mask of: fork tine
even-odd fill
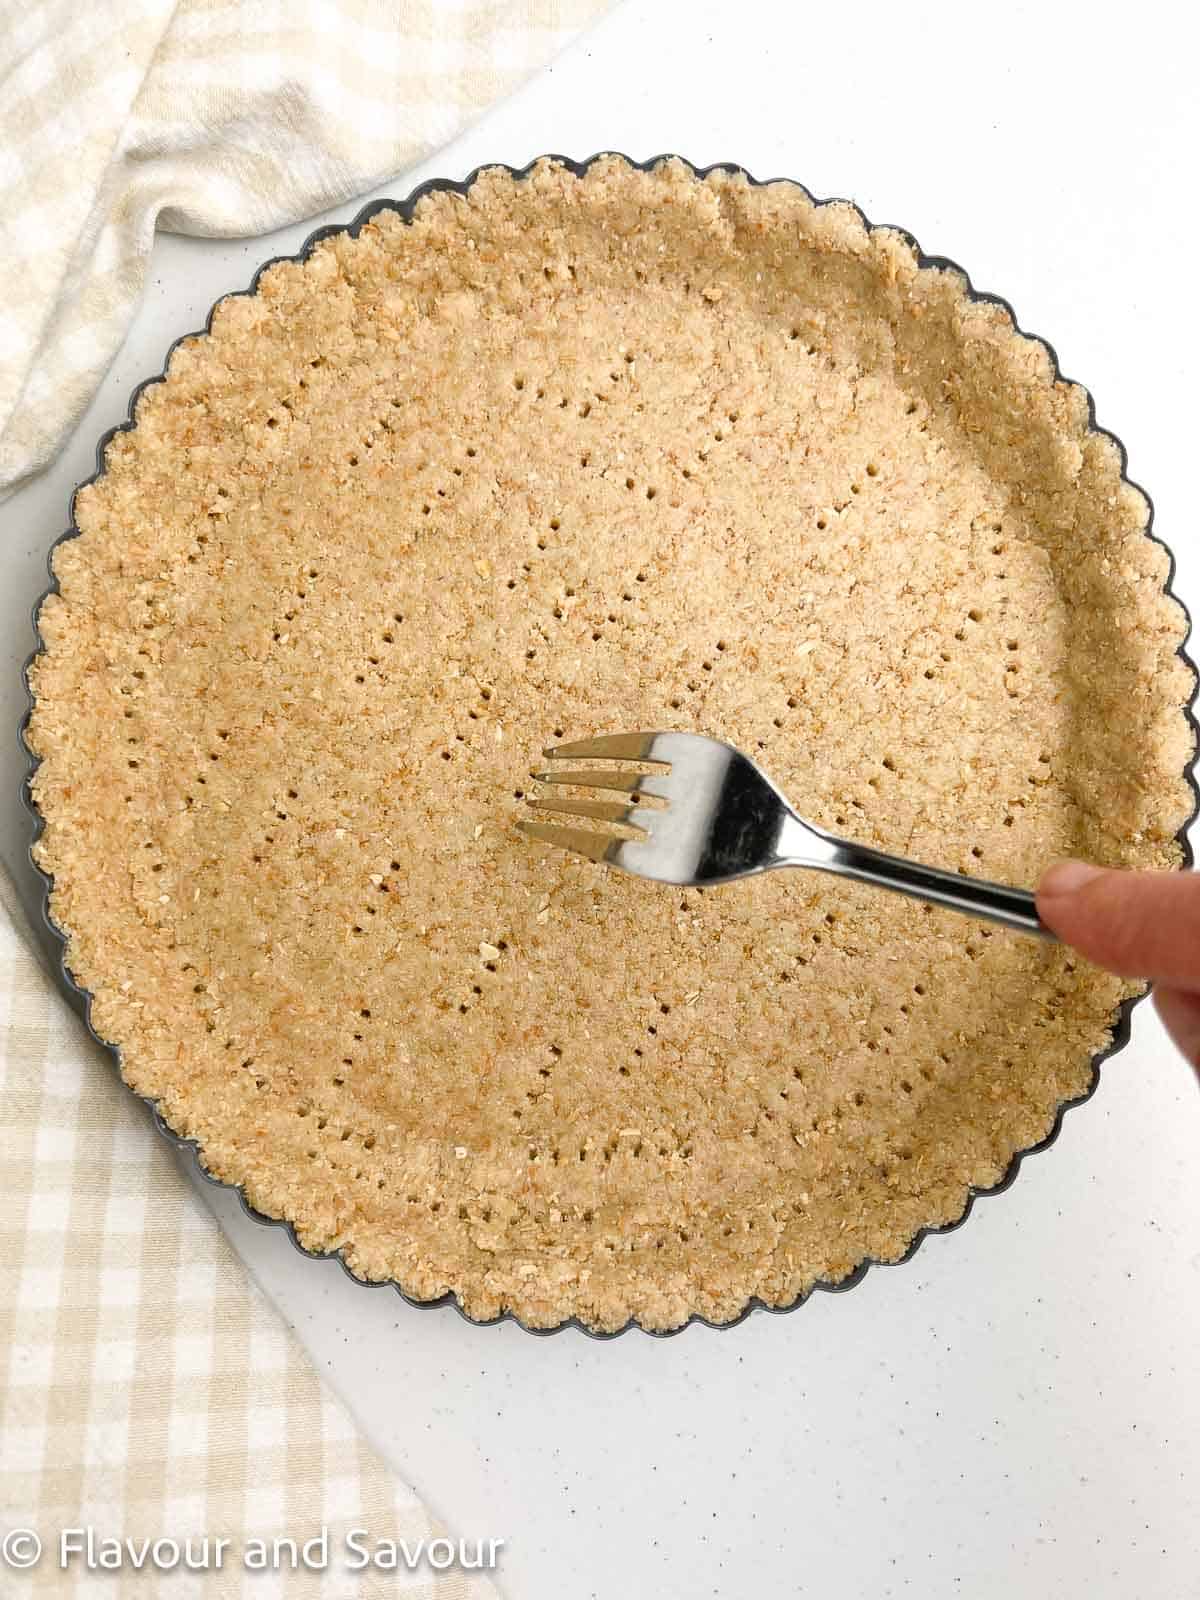
[[[625,805],[619,802],[567,799],[553,798],[530,801],[531,807],[538,812],[581,817],[636,827],[643,838],[647,836],[645,829],[640,826],[641,820],[651,814],[651,808]]]
[[[646,754],[657,735],[645,732],[633,732],[598,737],[546,748],[543,752],[544,756],[551,759],[602,759],[643,761],[650,759]]]
[[[549,845],[578,854],[596,862],[603,862],[610,848],[632,842],[607,833],[590,831],[523,818],[517,822],[518,829],[526,835]]]
[[[616,769],[589,769],[567,770],[556,769],[532,774],[539,783],[565,785],[630,792],[635,791],[649,774],[623,772]]]

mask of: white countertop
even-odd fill
[[[309,1262],[206,1188],[235,1243],[381,1449],[459,1534],[506,1537],[499,1581],[511,1600],[775,1595],[990,1600],[1017,1593],[1096,1600],[1184,1600],[1200,1591],[1200,1094],[1146,1005],[1095,1099],[1069,1115],[1056,1149],[1030,1161],[1006,1196],[980,1203],[962,1231],[928,1241],[907,1267],[874,1271],[850,1295],[819,1295],[792,1317],[757,1315],[736,1330],[596,1343],[573,1332],[538,1340],[511,1326],[473,1329],[452,1313],[410,1311],[391,1291],[358,1289],[334,1265]],[[902,221],[931,253],[948,253],[1056,344],[1065,372],[1087,383],[1156,502],[1158,530],[1177,552],[1180,596],[1200,603],[1195,477],[1194,153],[1199,130],[1191,63],[1164,3],[1138,6],[1109,27],[1099,9],[1074,5],[801,7],[627,0],[547,73],[432,161],[382,190],[399,196],[428,175],[462,176],[479,162],[618,148],[639,157],[674,149],[700,163],[726,159],[856,199],[874,221]],[[96,437],[125,415],[128,393],[222,292],[244,286],[260,259],[297,248],[311,222],[264,240],[237,243],[161,238],[141,315],[85,420],[55,467],[0,509],[0,726],[15,728],[23,701],[17,670],[31,643],[26,612],[43,585],[43,553],[65,524],[70,489],[92,470]],[[26,823],[13,798],[0,811],[0,851],[21,866]],[[0,785],[14,797],[21,763],[11,736],[0,747]]]

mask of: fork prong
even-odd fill
[[[542,753],[549,759],[599,759],[644,761],[652,759],[647,753],[658,735],[651,732],[631,732],[598,737],[546,748]],[[669,768],[669,762],[660,764]]]
[[[636,827],[643,838],[647,836],[645,828],[641,826],[642,820],[653,814],[652,808],[626,805],[615,801],[599,801],[583,799],[561,799],[556,796],[531,801],[530,806],[536,811],[553,815],[575,816]]]
[[[608,833],[587,830],[543,822],[534,819],[522,818],[517,823],[518,829],[526,835],[549,845],[578,854],[596,862],[603,862],[611,848],[632,842]]]
[[[649,774],[624,772],[618,769],[580,769],[575,770],[555,769],[533,773],[538,783],[565,785],[629,792],[635,791]]]

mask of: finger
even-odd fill
[[[1097,964],[1121,975],[1146,977],[1189,990],[1200,990],[1200,876],[1192,873],[1108,870],[1068,861],[1045,872],[1038,888],[1037,907],[1045,924]]]
[[[1200,1072],[1200,994],[1166,986],[1159,986],[1153,991],[1156,1008],[1172,1041],[1192,1066]]]

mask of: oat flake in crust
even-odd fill
[[[604,158],[579,177],[551,161],[422,198],[410,226],[391,212],[264,272],[255,294],[222,303],[207,336],[186,340],[76,503],[79,537],[59,546],[32,679],[41,863],[98,1033],[120,1047],[125,1078],[265,1214],[289,1219],[307,1248],[341,1249],[352,1271],[429,1299],[452,1289],[470,1316],[669,1329],[694,1313],[725,1322],[753,1296],[781,1306],[868,1258],[898,1259],[919,1229],[953,1220],[1086,1086],[1129,986],[1039,942],[811,873],[778,874],[703,894],[662,889],[524,842],[512,826],[544,742],[630,728],[695,728],[745,747],[821,825],[947,867],[1026,884],[1055,856],[1169,868],[1191,804],[1183,611],[1163,591],[1168,564],[1110,438],[1089,431],[1084,391],[1054,378],[1047,352],[948,270],[918,267],[910,242],[789,185]]]

